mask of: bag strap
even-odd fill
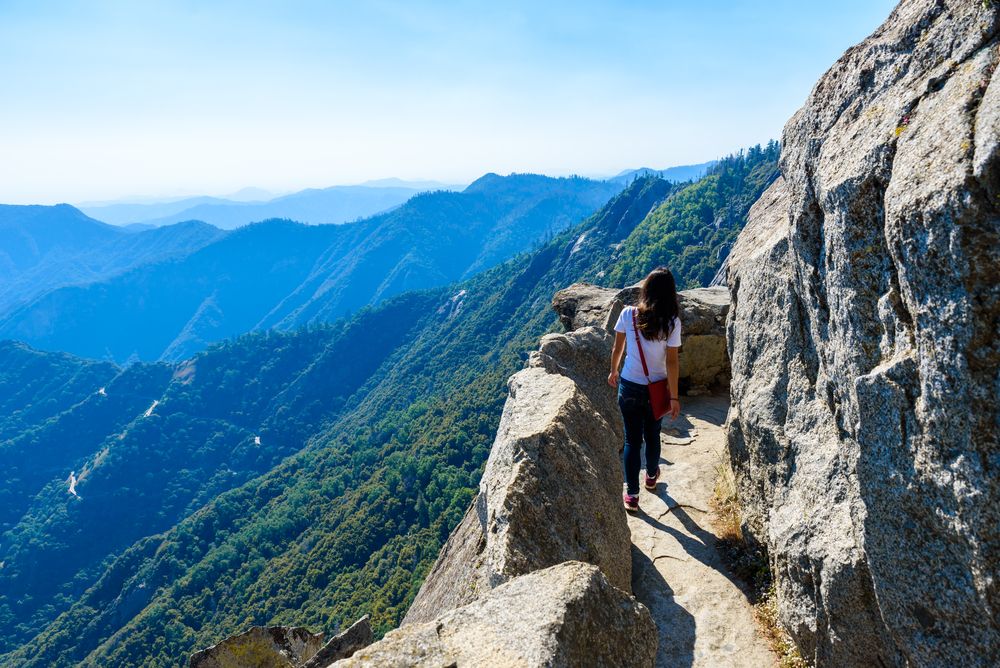
[[[645,360],[637,326],[637,308],[633,308],[633,327],[641,363],[648,385],[651,384],[648,373],[648,369]]]

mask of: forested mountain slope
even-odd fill
[[[0,313],[17,303],[60,285],[87,282],[103,278],[137,263],[178,253],[183,254],[198,248],[225,234],[215,227],[194,221],[134,234],[89,218],[68,204],[53,206],[30,206],[0,205]]]
[[[651,219],[691,188],[642,177],[585,222],[559,234],[539,248],[447,287],[407,292],[358,310],[351,319],[283,332],[255,333],[213,346],[182,365],[133,365],[106,388],[156,387],[151,394],[123,389],[88,395],[70,410],[34,424],[39,446],[66,433],[81,433],[104,398],[147,397],[112,414],[103,433],[58,461],[59,470],[35,477],[32,505],[4,536],[0,585],[0,618],[6,631],[2,666],[173,666],[182,664],[187,653],[254,624],[294,624],[329,631],[368,612],[379,635],[398,624],[445,539],[467,508],[492,441],[507,392],[506,379],[521,366],[541,334],[560,327],[550,305],[553,292],[583,277],[614,273],[631,238]],[[107,547],[104,558],[88,550],[92,532],[101,532],[90,513],[108,497],[134,511],[115,516],[122,535],[98,534]],[[79,551],[56,579],[32,569],[32,564]],[[27,451],[24,441],[10,439],[2,445],[13,454]],[[85,473],[71,496],[69,471]]]
[[[26,341],[34,346],[123,363],[131,359],[181,361],[211,342],[257,328],[291,329],[304,323],[331,320],[405,290],[428,288],[458,280],[530,247],[532,243],[589,215],[619,189],[618,185],[576,178],[556,179],[533,175],[485,176],[462,193],[438,192],[416,196],[393,212],[348,225],[307,226],[286,221],[270,221],[242,228],[186,256],[137,266],[102,281],[59,288],[0,314],[0,336]]]
[[[778,176],[779,143],[770,142],[766,147],[757,146],[722,159],[709,169],[702,179],[661,204],[631,232],[621,245],[609,244],[603,235],[582,228],[576,240],[575,255],[582,260],[575,272],[578,279],[604,286],[620,286],[634,284],[656,266],[665,265],[673,268],[679,289],[707,287],[722,266],[739,232],[745,224],[750,208]]]

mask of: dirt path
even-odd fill
[[[776,658],[761,638],[743,584],[730,578],[716,549],[710,514],[715,472],[713,464],[725,443],[723,425],[729,405],[729,394],[683,399],[682,417],[673,423],[664,422],[660,481],[655,492],[640,491],[640,512],[629,516],[633,547],[633,590],[638,599],[650,609],[659,629],[658,667],[741,668],[774,667]]]

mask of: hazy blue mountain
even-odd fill
[[[460,193],[443,191],[420,194],[391,212],[346,225],[308,226],[286,220],[272,220],[242,228],[185,256],[131,268],[103,281],[58,288],[0,313],[0,337],[24,340],[37,347],[123,363],[131,359],[179,361],[211,342],[258,328],[290,329],[309,322],[330,320],[403,291],[437,286],[459,280],[498,263],[591,214],[619,190],[619,185],[579,178],[557,179],[534,175],[498,176],[490,173]],[[151,234],[149,230],[127,238]]]
[[[93,218],[112,225],[123,226],[138,223],[147,223],[150,227],[169,223],[150,224],[145,221],[162,219],[206,204],[223,206],[232,205],[262,204],[288,193],[275,194],[259,188],[247,187],[229,195],[218,197],[205,196],[187,197],[173,197],[161,199],[149,198],[138,198],[130,200],[80,203],[77,207],[87,215]],[[187,216],[181,215],[176,222],[197,219],[195,215]]]
[[[309,224],[339,224],[370,216],[399,206],[416,193],[426,190],[450,189],[442,184],[426,182],[434,187],[392,187],[387,183],[371,186],[338,186],[322,189],[309,189],[263,201],[246,201],[209,197],[198,197],[156,204],[123,203],[99,207],[86,207],[82,209],[88,216],[110,224],[123,226],[138,223],[155,226],[167,225],[190,220],[199,220],[223,229],[231,229],[251,223],[273,218],[285,218]],[[235,198],[253,195],[257,189],[245,189],[231,196]]]
[[[308,189],[263,203],[202,203],[174,214],[145,220],[140,222],[162,225],[195,219],[204,221],[223,229],[231,229],[254,222],[275,218],[289,219],[308,224],[339,224],[370,216],[401,205],[419,191],[414,189],[385,187],[375,188],[360,186],[336,186],[323,189]]]
[[[246,204],[226,199],[206,196],[178,199],[166,202],[146,203],[117,203],[101,206],[79,206],[80,210],[90,217],[112,225],[122,226],[134,223],[141,223],[155,219],[159,219],[192,209],[197,206],[207,204],[242,206]],[[186,216],[182,220],[191,220],[197,218],[193,216]]]
[[[38,265],[51,252],[73,254],[93,247],[121,235],[121,231],[114,227],[88,217],[70,205],[62,204],[53,206],[29,205],[0,205],[0,281],[8,281],[15,275]]]
[[[288,193],[276,193],[255,187],[245,187],[231,194],[222,196],[221,199],[238,202],[265,202]]]
[[[28,206],[0,205],[0,313],[19,302],[61,285],[87,282],[105,278],[134,264],[148,260],[191,251],[226,233],[205,223],[192,222],[135,233],[91,219],[69,205],[62,204],[55,206]]]
[[[628,182],[639,176],[650,175],[676,182],[694,181],[705,175],[718,161],[710,161],[697,165],[677,166],[660,170],[645,168],[630,170],[625,170],[607,180],[618,182]]]
[[[357,185],[368,187],[374,187],[378,188],[393,187],[410,188],[422,191],[431,190],[444,190],[463,191],[467,186],[467,184],[448,184],[436,181],[408,181],[393,177],[384,179],[370,180]]]
[[[104,207],[119,204],[154,204],[175,202],[199,197],[208,196],[205,192],[181,190],[169,195],[165,194],[156,196],[126,196],[110,200],[96,200],[79,202],[72,205],[76,207],[82,209],[93,207]]]
[[[436,192],[418,195],[397,210],[366,222],[357,232],[365,237],[346,253],[329,253],[298,289],[279,304],[258,324],[262,327],[292,328],[305,323],[335,319],[346,312],[403,291],[432,287],[468,277],[531,247],[532,243],[575,224],[593,212],[618,191],[617,186],[580,178],[553,178],[528,174],[501,176],[489,173],[466,188],[462,193]]]
[[[121,229],[131,233],[139,232],[154,229],[155,229],[159,226],[145,223],[131,223],[126,225],[121,226]]]

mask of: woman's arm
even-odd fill
[[[616,336],[612,356],[611,367],[611,371],[608,378],[609,385],[617,388],[619,380],[619,369],[626,342],[625,333],[621,332],[616,332]]]
[[[680,408],[680,403],[678,398],[678,375],[679,371],[678,356],[678,347],[666,347],[666,366],[671,398],[670,420],[672,421],[679,416]]]

